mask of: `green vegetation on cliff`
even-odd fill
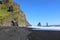
[[[28,24],[26,23],[28,23],[25,17],[24,12],[20,9],[19,5],[14,2],[11,0],[3,0],[1,1],[0,2],[0,26],[13,26],[15,24],[16,26],[16,24],[20,25],[24,25],[27,26]],[[13,20],[13,24],[12,22]]]

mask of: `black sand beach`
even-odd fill
[[[49,30],[51,31],[45,30],[39,30],[41,31],[37,30],[35,30],[31,33],[30,33],[28,38],[30,39],[28,40],[60,40],[60,31],[53,31]]]
[[[46,30],[32,30],[27,28],[15,27],[0,27],[0,40],[60,40],[60,31],[52,31],[48,30],[50,31]]]
[[[1,27],[0,30],[0,40],[28,40],[27,35],[31,32],[26,29],[26,28],[14,27]]]

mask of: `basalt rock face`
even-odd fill
[[[25,16],[24,12],[20,9],[19,5],[11,0],[0,0],[0,26],[27,26],[28,24],[28,23]]]

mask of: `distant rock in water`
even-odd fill
[[[37,25],[37,26],[41,26],[41,22],[40,21]]]
[[[25,26],[30,25],[26,19],[24,12],[20,9],[19,5],[11,0],[0,0],[0,26]]]

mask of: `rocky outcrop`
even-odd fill
[[[28,23],[27,21],[24,12],[20,9],[19,5],[11,0],[2,0],[2,1],[0,1],[2,3],[0,4],[0,8],[1,10],[0,11],[1,11],[0,14],[1,14],[0,16],[0,26],[27,26]],[[2,13],[5,15],[3,16]],[[5,11],[3,12],[3,11]],[[2,13],[1,12],[2,12]],[[2,16],[1,16],[2,15]]]

